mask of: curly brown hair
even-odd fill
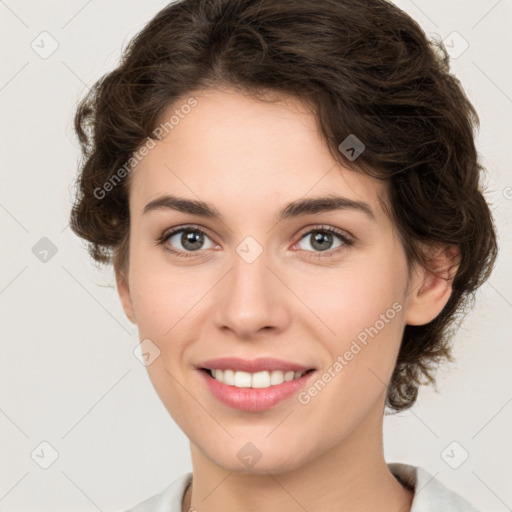
[[[166,6],[130,42],[118,67],[98,80],[79,105],[75,117],[75,127],[83,153],[75,203],[70,217],[73,232],[88,241],[91,255],[97,262],[125,262],[129,240],[128,173],[119,173],[144,140],[155,140],[154,128],[170,104],[192,92],[224,85],[258,96],[270,91],[294,97],[313,107],[319,130],[333,156],[345,166],[383,179],[389,186],[389,211],[402,241],[409,262],[427,264],[424,245],[449,244],[459,247],[460,259],[451,297],[441,313],[425,326],[406,325],[397,362],[387,393],[386,405],[397,412],[414,404],[420,383],[434,382],[434,372],[440,361],[450,358],[454,320],[462,318],[478,287],[488,278],[497,254],[496,232],[490,210],[482,194],[481,171],[473,138],[479,118],[457,79],[449,71],[449,58],[441,42],[428,40],[420,26],[396,6],[384,0],[182,0]],[[356,161],[348,160],[337,147],[349,134],[358,134],[366,148]],[[113,187],[113,178],[120,182]]]

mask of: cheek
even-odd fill
[[[130,274],[129,278],[132,303],[136,317],[140,335],[148,338],[162,341],[172,336],[174,331],[194,315],[194,304],[207,293],[209,287],[208,270],[200,267],[193,268],[185,266],[172,265],[161,247],[148,249],[143,242],[132,244],[130,256]]]
[[[330,374],[325,377],[336,382],[327,394],[336,404],[342,404],[356,415],[358,407],[362,410],[381,396],[391,376],[399,349],[405,323],[405,298],[407,286],[407,263],[401,250],[393,251],[389,249],[385,253],[368,255],[328,279],[318,276],[315,287],[308,286],[308,282],[303,282],[301,293],[307,303],[331,332],[321,337],[322,343],[328,354],[325,371]]]
[[[199,309],[194,307],[200,297],[204,296],[208,289],[207,283],[190,275],[190,270],[175,269],[171,272],[155,260],[134,255],[130,268],[130,286],[132,302],[136,317],[140,340],[150,339],[159,349],[159,356],[146,368],[154,388],[164,405],[178,424],[186,431],[192,416],[197,414],[190,406],[190,397],[183,387],[183,368],[190,340],[198,338],[192,333],[191,324],[198,325],[197,316]]]
[[[193,307],[208,289],[198,283],[195,277],[177,272],[159,272],[154,269],[141,269],[133,280],[131,289],[133,306],[136,316],[140,335],[162,341],[173,337],[187,321],[188,316],[194,316]]]
[[[346,342],[356,337],[362,332],[376,324],[378,329],[395,335],[401,331],[403,323],[401,312],[404,308],[405,294],[407,287],[407,265],[404,257],[399,251],[396,255],[388,250],[386,254],[369,254],[338,269],[320,269],[294,281],[300,285],[295,290],[309,308],[325,325],[329,330],[331,335],[326,338],[334,340],[333,345],[343,349]]]

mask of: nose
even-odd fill
[[[248,340],[262,335],[267,336],[272,333],[278,333],[286,329],[290,322],[290,313],[287,305],[290,297],[286,298],[286,293],[290,294],[275,271],[269,267],[264,251],[252,264],[247,262],[235,253],[233,261],[233,267],[222,281],[222,285],[217,288],[217,295],[215,315],[215,324],[218,329],[232,332],[237,338]]]

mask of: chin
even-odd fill
[[[223,447],[218,444],[216,448],[220,447],[221,451],[208,449],[211,447],[201,450],[213,463],[226,470],[241,474],[263,475],[270,474],[279,474],[288,472],[299,468],[305,463],[304,456],[304,447],[299,441],[296,448],[291,448],[287,451],[283,451],[283,446],[274,446],[267,441],[265,447],[261,447],[258,442],[232,440],[229,445]]]

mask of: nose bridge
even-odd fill
[[[239,244],[233,257],[233,265],[222,287],[220,300],[217,302],[216,323],[219,328],[228,328],[236,332],[239,337],[249,337],[264,328],[274,328],[278,330],[283,329],[288,319],[282,293],[278,290],[279,281],[268,267],[272,263],[268,261],[267,252],[253,239],[247,238]]]

